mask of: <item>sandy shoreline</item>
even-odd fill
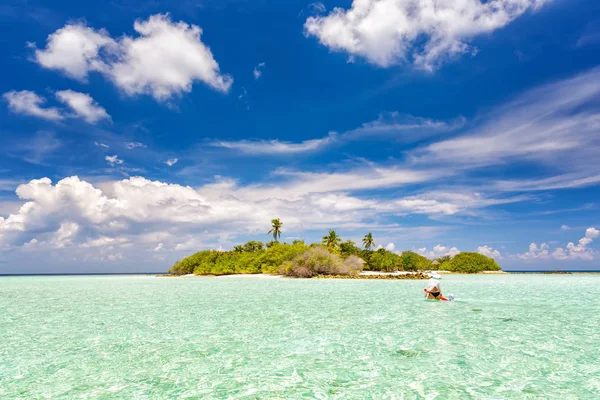
[[[237,278],[256,279],[276,279],[287,278],[281,275],[259,274],[240,274],[218,275],[205,275],[186,274],[177,277],[186,278],[204,278],[227,279]],[[415,272],[407,271],[386,272],[378,271],[363,271],[359,274],[362,276],[389,276],[390,278],[415,274]],[[446,271],[431,271],[429,272],[422,272],[426,275],[432,272],[436,272],[445,275],[465,275],[465,274]],[[484,271],[477,274],[508,274],[508,272],[502,271]],[[474,273],[469,275],[475,275]]]

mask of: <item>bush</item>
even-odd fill
[[[413,271],[426,270],[430,268],[431,262],[430,260],[414,252],[410,251],[406,251],[401,254],[403,268],[407,271]]]
[[[444,267],[450,271],[464,273],[475,273],[485,271],[499,271],[501,268],[494,259],[488,257],[478,253],[472,252],[464,252],[456,255],[448,262],[444,263]]]
[[[355,242],[354,242],[350,240],[346,240],[346,241],[341,243],[340,246],[341,257],[347,258],[351,256],[356,256],[360,255],[361,249],[356,246]]]
[[[392,272],[400,270],[403,268],[402,258],[397,254],[389,251],[385,249],[379,249],[379,250],[372,252],[369,258],[369,269],[375,271],[379,271]]]
[[[308,246],[303,243],[305,242],[298,242],[293,244],[277,243],[274,244],[261,254],[259,258],[255,261],[260,264],[260,272],[268,274],[277,274],[280,268],[284,262],[289,261],[308,250]]]
[[[344,262],[339,256],[331,253],[326,249],[322,247],[313,247],[292,260],[284,263],[279,272],[288,276],[308,278],[318,275],[357,275],[362,268],[362,260],[357,257],[351,257]]]
[[[306,251],[308,247],[302,241],[291,245],[274,242],[265,250],[261,242],[251,241],[243,245],[236,246],[233,251],[222,252],[211,250],[201,251],[183,259],[174,264],[168,273],[180,275],[193,273],[199,275],[219,275],[236,274],[277,273],[281,265]]]
[[[341,275],[358,275],[363,268],[365,261],[358,256],[352,255],[344,260],[341,267],[340,272]]]

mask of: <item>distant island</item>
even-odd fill
[[[501,267],[491,258],[475,252],[463,252],[453,256],[443,256],[433,261],[412,251],[397,253],[376,246],[372,233],[368,233],[362,240],[362,249],[350,240],[343,241],[334,230],[330,230],[320,243],[307,244],[300,240],[295,240],[291,243],[279,243],[283,224],[280,219],[272,219],[272,229],[267,234],[272,234],[273,240],[268,242],[252,241],[236,246],[230,251],[204,250],[189,256],[175,263],[169,271],[169,275],[220,275],[243,274],[266,274],[305,278],[322,277],[362,277],[361,271],[395,272],[404,271],[411,273],[392,277],[404,277],[408,279],[427,278],[420,271],[434,270],[461,273],[478,273],[486,271],[500,271]]]

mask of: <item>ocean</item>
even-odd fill
[[[0,277],[0,399],[171,399],[176,398],[237,399],[600,399],[600,275],[586,274],[560,275],[455,275],[442,277],[442,291],[456,295],[456,302],[433,302],[423,300],[424,281],[262,279],[258,277],[194,278],[168,278],[149,276],[60,276]]]

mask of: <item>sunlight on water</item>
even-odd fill
[[[422,299],[423,281],[312,280],[237,278],[160,278],[144,276],[38,277],[0,277],[0,398],[162,398],[269,399],[273,398],[520,399],[587,399],[600,398],[600,364],[597,357],[600,344],[600,275],[537,275],[484,276],[447,276],[442,280],[444,292],[457,295],[454,303],[427,302]]]

